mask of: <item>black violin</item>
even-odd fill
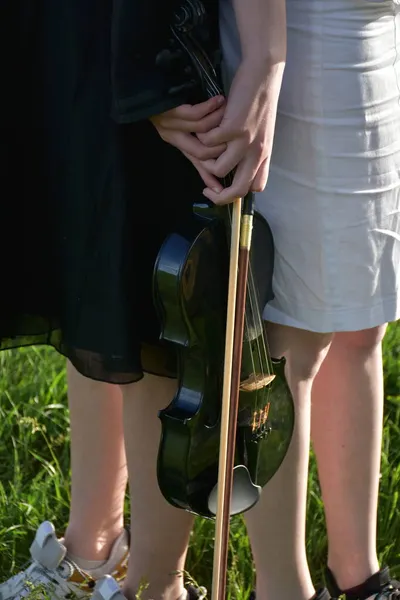
[[[223,373],[230,226],[231,212],[230,207],[218,207],[205,202],[193,204],[199,226],[188,234],[173,233],[165,241],[156,260],[153,279],[154,300],[161,324],[161,338],[176,346],[178,358],[178,390],[170,405],[158,414],[163,425],[157,465],[159,487],[166,500],[173,505],[205,517],[214,518],[216,514],[222,383]],[[261,309],[272,299],[272,280],[274,248],[271,230],[263,217],[255,211],[247,290],[244,333],[232,492],[231,515],[241,513],[256,505],[263,488],[279,468],[289,447],[294,425],[293,401],[284,374],[285,359],[270,358]],[[159,60],[165,64],[165,56],[174,58],[174,70],[180,61],[194,102],[221,93],[220,78],[215,63],[218,47],[211,47],[209,55],[204,49],[205,44],[218,38],[209,34],[213,31],[203,4],[198,0],[187,0],[175,16],[170,47]]]

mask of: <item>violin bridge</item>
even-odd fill
[[[247,391],[249,392],[262,389],[270,384],[274,380],[275,376],[274,374],[270,375],[258,374],[253,373],[251,376],[240,384],[240,391]]]

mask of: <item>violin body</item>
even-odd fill
[[[165,241],[156,260],[153,277],[153,296],[161,327],[161,338],[175,347],[178,355],[178,389],[170,405],[159,413],[162,425],[162,434],[159,449],[157,471],[160,490],[168,502],[175,506],[205,517],[214,518],[217,510],[218,473],[227,303],[230,227],[230,208],[195,203],[195,199],[187,199],[194,207],[198,223],[193,230],[171,234]],[[256,504],[265,485],[277,471],[285,456],[291,440],[294,423],[293,401],[284,374],[285,359],[270,359],[262,317],[262,309],[272,298],[272,278],[274,258],[274,245],[271,231],[265,220],[255,212],[250,258],[240,379],[239,403],[236,427],[235,461],[230,514],[242,513]],[[179,63],[183,62],[184,83],[194,103],[221,92],[216,67],[218,49],[215,13],[211,23],[207,23],[205,5],[199,0],[185,0],[172,29],[169,49],[159,55],[159,67],[179,74]]]
[[[216,513],[219,442],[225,330],[228,261],[228,249],[224,213],[227,208],[196,207],[199,217],[199,230],[192,235],[172,234],[164,243],[157,258],[154,274],[154,297],[162,328],[162,338],[176,346],[178,354],[178,390],[170,405],[160,412],[162,431],[158,461],[158,482],[164,497],[173,505],[212,519]],[[239,410],[236,439],[236,453],[231,508],[231,515],[244,512],[256,504],[263,488],[278,469],[286,454],[292,433],[294,420],[293,403],[284,375],[284,359],[272,361],[274,377],[266,386],[254,386],[254,370],[266,373],[267,365],[261,364],[259,348],[264,342],[264,333],[259,323],[248,323],[243,348]],[[264,306],[272,296],[271,280],[273,265],[273,245],[271,233],[265,220],[256,213],[251,256],[251,265],[263,271],[254,277],[264,283],[258,300]]]

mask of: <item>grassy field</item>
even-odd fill
[[[51,519],[61,533],[67,521],[69,501],[69,425],[67,405],[64,360],[49,348],[34,348],[0,353],[0,367],[2,376],[0,380],[0,577],[6,578],[26,561],[33,532],[42,520]],[[379,550],[381,561],[391,565],[394,574],[400,575],[400,373],[400,324],[390,328],[385,341],[385,371],[386,401],[379,523]],[[311,464],[308,512],[308,552],[314,576],[319,582],[326,554],[323,508],[320,497],[315,465],[313,459]],[[240,600],[245,597],[252,584],[253,572],[249,547],[241,517],[235,519],[232,525],[229,588],[232,595]],[[213,544],[213,524],[198,519],[190,552],[188,570],[195,579],[206,586],[210,586]]]

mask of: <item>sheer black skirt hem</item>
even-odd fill
[[[173,348],[161,342],[157,344],[143,342],[137,345],[139,355],[127,355],[121,356],[101,354],[85,348],[77,348],[68,343],[64,338],[62,330],[53,323],[40,330],[38,326],[41,321],[44,325],[45,319],[26,315],[21,321],[20,333],[11,337],[0,337],[0,351],[32,346],[47,346],[52,348],[69,360],[79,373],[96,381],[118,385],[128,385],[139,381],[147,374],[169,378],[176,378],[176,354]],[[32,332],[32,326],[35,322],[36,330]]]

